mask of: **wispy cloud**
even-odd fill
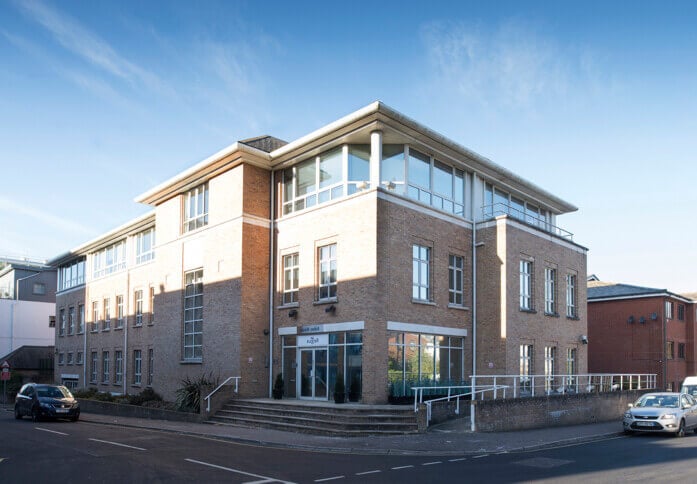
[[[574,80],[583,70],[588,58],[566,50],[555,42],[538,34],[531,28],[520,22],[508,21],[492,31],[474,24],[452,23],[431,23],[423,27],[421,32],[428,56],[439,82],[455,88],[458,95],[486,105],[500,105],[509,108],[525,108],[552,96],[562,96],[573,88]]]
[[[95,230],[73,220],[50,213],[24,204],[18,203],[12,199],[0,196],[0,210],[8,213],[14,216],[20,215],[28,217],[41,223],[59,230],[66,232],[79,233],[88,236],[94,236]]]
[[[142,84],[153,90],[170,94],[174,92],[158,76],[123,57],[109,44],[73,18],[56,10],[37,0],[27,0],[17,3],[20,10],[26,15],[47,30],[62,47],[109,74],[132,84]]]

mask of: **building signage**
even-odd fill
[[[323,332],[324,330],[324,325],[309,325],[305,326],[302,326],[300,330],[301,334],[312,333]]]
[[[317,335],[312,335],[302,336],[298,337],[297,343],[298,347],[326,347],[328,344],[328,334],[319,334]]]

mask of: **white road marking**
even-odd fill
[[[337,476],[326,478],[321,479],[317,479],[313,482],[322,482],[340,479],[342,479],[346,477],[343,475],[339,476]]]
[[[411,465],[406,465],[404,466],[392,467],[391,470],[397,470],[409,468],[413,468],[415,466]]]
[[[373,470],[371,471],[367,471],[354,474],[357,476],[370,474],[379,473],[382,471],[380,470]]]
[[[47,429],[38,427],[35,427],[36,430],[38,430],[52,433],[66,436],[69,435],[69,434],[57,431]]]
[[[467,459],[465,458],[457,458],[455,459],[450,459],[449,462],[454,462],[463,461]]]
[[[97,442],[109,444],[122,447],[138,450],[144,451],[148,449],[146,449],[116,442],[109,441],[90,438],[89,440]]]
[[[251,481],[246,482],[243,484],[262,484],[274,482],[278,482],[277,480],[273,479],[263,479],[265,480]]]
[[[427,466],[440,464],[443,462],[439,461],[435,461],[431,462],[423,463],[420,465],[424,466]]]
[[[218,469],[249,476],[257,478],[263,480],[259,482],[280,482],[286,484],[294,484],[288,481],[284,481],[266,476],[259,475],[239,470],[221,466],[214,464],[196,460],[187,458],[186,457],[185,461],[202,465]]]
[[[481,454],[483,455],[478,455],[471,457],[474,458],[481,458],[489,456],[489,454]]]

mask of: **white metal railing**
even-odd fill
[[[470,376],[473,388],[476,389],[480,387],[479,383],[484,383],[488,386],[504,386],[511,389],[509,393],[512,398],[575,393],[601,392],[636,389],[656,389],[656,374],[597,374],[511,375],[484,375]],[[498,391],[494,390],[493,399],[499,399]],[[501,398],[507,398],[506,391]]]
[[[503,390],[505,394],[506,387],[502,385],[498,386],[492,385],[490,386],[485,386],[476,391],[471,390],[464,393],[452,394],[452,389],[457,388],[470,388],[470,386],[452,386],[430,387],[410,387],[414,392],[415,399],[414,402],[414,411],[418,413],[419,404],[424,403],[426,407],[426,425],[428,426],[430,422],[432,413],[432,404],[436,402],[445,401],[449,401],[455,398],[456,404],[455,414],[459,415],[460,411],[460,400],[465,397],[471,397],[467,400],[472,400],[476,399],[476,395],[491,391]],[[427,400],[423,402],[423,390],[447,389],[447,396]]]
[[[219,385],[209,394],[203,399],[207,401],[206,412],[210,412],[211,397],[224,386],[232,380],[236,381],[235,382],[235,388],[233,392],[238,393],[239,384],[240,376],[236,376],[232,377],[229,377]]]
[[[541,229],[566,239],[573,240],[573,233],[554,225],[544,218],[537,216],[532,213],[526,213],[508,205],[503,203],[498,202],[496,203],[482,206],[482,214],[483,218],[494,217],[501,215],[508,215],[514,219]]]

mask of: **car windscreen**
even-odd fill
[[[57,399],[68,398],[72,398],[72,396],[68,389],[64,387],[37,387],[37,393],[38,397],[57,398]]]
[[[697,385],[684,385],[681,392],[687,394],[694,396],[692,397],[697,397]]]
[[[664,396],[658,395],[648,395],[650,396],[645,396],[638,400],[635,407],[649,407],[672,408],[678,408],[678,397],[673,395],[668,395]]]

